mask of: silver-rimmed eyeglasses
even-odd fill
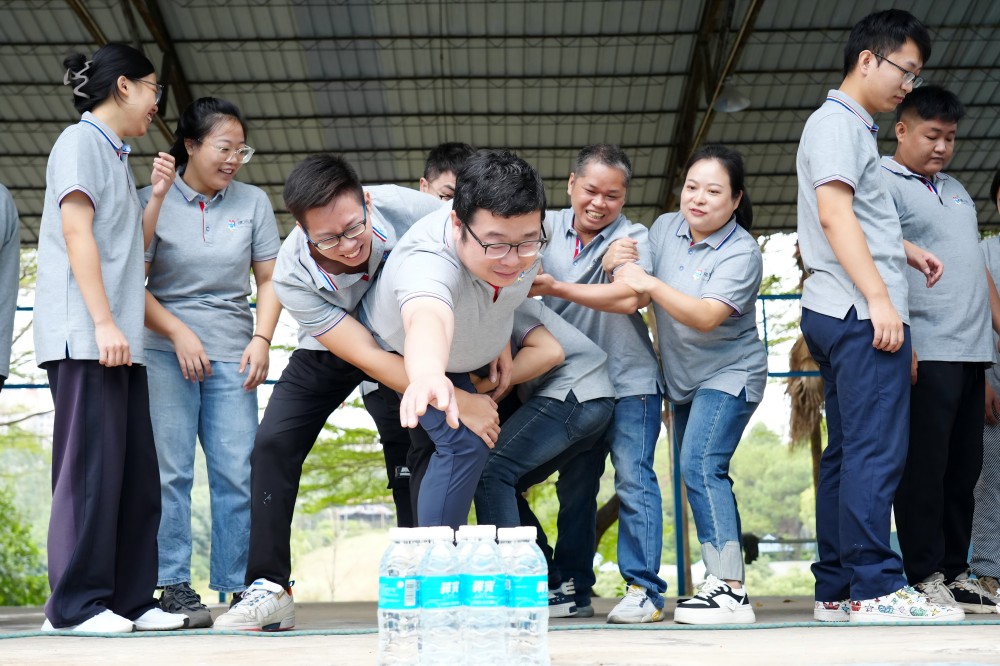
[[[872,53],[877,57],[883,59],[891,65],[899,70],[903,73],[902,80],[903,85],[912,84],[912,88],[916,89],[924,83],[924,79],[890,60],[886,57],[874,51]]]
[[[307,241],[319,250],[324,251],[332,249],[338,245],[342,238],[353,239],[362,234],[366,226],[367,218],[367,207],[363,205],[363,221],[348,228],[341,234],[333,235],[318,241],[313,241],[306,232]]]

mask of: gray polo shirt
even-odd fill
[[[900,219],[904,239],[934,253],[945,266],[944,274],[933,288],[927,289],[925,275],[913,269],[906,271],[909,284],[909,304],[912,344],[920,360],[963,362],[992,362],[989,293],[982,264],[976,210],[972,198],[958,181],[941,172],[931,181],[899,164],[888,156],[881,159],[884,179]]]
[[[980,248],[985,258],[986,265],[995,283],[1000,283],[1000,236],[994,236],[981,241]],[[993,364],[986,372],[986,378],[990,383],[995,392],[1000,396],[1000,354],[997,350],[998,337],[995,332],[991,332],[987,339],[993,344],[991,349]]]
[[[871,116],[852,98],[837,90],[830,90],[824,104],[808,118],[802,133],[797,155],[798,199],[798,239],[802,258],[809,275],[803,286],[802,306],[815,312],[844,320],[851,307],[856,308],[858,319],[870,319],[867,302],[836,258],[820,224],[815,189],[834,180],[846,183],[854,190],[853,207],[876,267],[886,285],[892,303],[904,323],[908,323],[906,261],[898,215],[883,179],[875,136],[878,129]]]
[[[615,398],[615,392],[608,373],[607,354],[581,332],[563,319],[537,299],[527,299],[515,310],[512,338],[512,349],[519,350],[527,333],[542,325],[558,340],[564,351],[564,361],[541,376],[517,386],[517,395],[523,403],[535,395],[563,401],[571,390],[579,402],[602,398]]]
[[[184,180],[182,170],[164,199],[153,238],[144,256],[149,268],[147,288],[160,304],[184,323],[198,336],[210,361],[239,362],[253,332],[254,321],[248,301],[251,292],[250,275],[251,263],[275,260],[281,243],[273,210],[266,193],[255,186],[236,181],[210,199],[191,188]],[[167,338],[146,328],[144,340],[147,349],[174,352],[173,343]],[[138,193],[143,204],[147,204],[152,193],[151,187],[145,187]]]
[[[400,241],[387,260],[375,285],[364,296],[359,314],[360,321],[371,330],[383,348],[402,354],[405,337],[401,312],[402,305],[415,298],[430,297],[443,301],[454,313],[455,326],[447,367],[448,372],[472,372],[485,366],[498,357],[511,336],[514,310],[525,300],[538,267],[538,260],[510,286],[498,289],[471,274],[460,261],[454,249],[450,212],[449,208],[436,211],[418,221]]]
[[[19,256],[20,246],[18,213],[12,197],[4,186],[0,184],[0,376],[7,377],[10,371],[9,365],[19,285]]]
[[[65,129],[52,148],[46,170],[46,189],[39,232],[38,265],[33,323],[36,360],[38,364],[60,359],[98,360],[100,356],[95,337],[95,328],[69,264],[62,228],[60,203],[70,192],[79,191],[89,197],[95,208],[92,230],[99,251],[103,284],[114,321],[128,342],[133,363],[143,363],[144,282],[142,208],[127,159],[130,148],[107,126],[90,113],[85,111],[79,123]]]
[[[767,356],[756,327],[756,301],[763,274],[761,250],[753,237],[733,220],[702,241],[694,242],[687,222],[680,212],[662,215],[654,223],[648,236],[653,255],[653,275],[686,295],[701,299],[714,299],[732,308],[732,314],[714,330],[704,333],[680,323],[654,302],[659,346],[669,401],[679,404],[689,403],[699,388],[715,389],[737,397],[745,388],[747,402],[758,402],[762,400],[767,377]]]
[[[435,210],[450,211],[451,203],[443,204],[437,197],[414,190],[394,185],[382,185],[366,188],[372,202],[369,220],[372,226],[371,249],[366,272],[332,275],[318,265],[310,254],[308,241],[300,227],[296,226],[283,243],[277,261],[272,283],[279,300],[285,309],[299,323],[298,342],[300,348],[319,351],[327,350],[315,338],[329,331],[347,315],[355,310],[378,274],[383,263],[398,240],[416,221]]]
[[[638,312],[627,315],[603,312],[551,296],[542,298],[546,305],[586,335],[609,355],[609,373],[615,386],[617,398],[662,392],[663,387],[660,369],[652,344],[647,326]],[[612,242],[620,238],[632,238],[638,241],[639,265],[649,273],[652,267],[646,227],[631,222],[623,215],[603,229],[589,244],[583,247],[573,227],[573,209],[546,212],[546,221],[551,227],[550,241],[543,259],[543,269],[559,281],[583,284],[605,284],[610,282],[600,262]]]

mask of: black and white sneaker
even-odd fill
[[[683,624],[703,625],[724,624],[747,624],[755,622],[755,615],[745,589],[734,590],[731,586],[713,575],[709,575],[693,598],[680,602],[675,609],[674,621]]]
[[[978,579],[970,578],[967,572],[958,576],[946,586],[954,598],[956,605],[963,609],[966,613],[981,614],[994,614],[998,612],[997,604],[992,596],[982,585]]]
[[[558,588],[548,590],[548,605],[550,618],[557,618],[574,617],[577,613],[577,607],[575,603],[575,585],[573,579],[565,580]]]

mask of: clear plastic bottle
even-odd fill
[[[548,572],[544,557],[536,543],[537,533],[533,526],[502,528],[498,530],[499,546],[507,581],[507,649],[509,662],[521,666],[538,666],[550,664],[547,637],[548,627]]]
[[[384,666],[416,663],[418,656],[419,607],[418,602],[418,567],[417,550],[414,536],[409,528],[391,528],[389,536],[390,542],[380,562],[378,616],[379,635],[378,664]]]
[[[454,533],[449,526],[426,528],[430,539],[430,543],[423,557],[419,568],[421,609],[419,643],[419,663],[434,666],[459,666],[462,662],[462,642],[459,564],[456,550],[453,543]]]
[[[506,581],[499,550],[495,540],[496,528],[491,525],[463,525],[458,530],[458,553],[461,569],[461,587],[463,625],[464,663],[480,666],[507,666],[506,647]]]

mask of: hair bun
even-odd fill
[[[87,60],[87,56],[81,53],[72,53],[67,55],[63,61],[63,65],[68,71],[77,72],[85,67]]]

